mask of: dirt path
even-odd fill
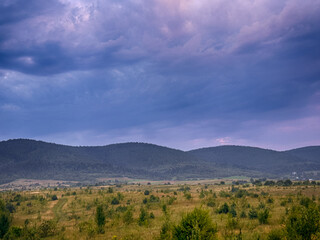
[[[68,199],[64,198],[60,198],[62,199],[59,199],[57,203],[56,203],[52,209],[54,216],[57,220],[58,221],[65,216],[65,214],[62,210],[63,206],[67,203]]]

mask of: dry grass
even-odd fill
[[[209,210],[213,220],[218,225],[218,239],[226,239],[239,233],[241,227],[242,239],[266,239],[267,233],[273,229],[282,227],[286,209],[298,202],[301,196],[313,197],[317,203],[320,196],[320,186],[302,186],[280,187],[276,186],[270,187],[263,186],[259,187],[251,186],[247,187],[236,186],[252,194],[238,199],[233,195],[229,197],[220,197],[220,191],[230,192],[232,185],[213,185],[214,181],[204,183],[194,183],[186,185],[182,184],[166,185],[124,185],[120,187],[111,186],[115,192],[108,193],[108,186],[100,187],[59,189],[55,192],[51,189],[15,192],[3,192],[0,196],[7,201],[13,200],[19,193],[23,200],[11,202],[17,210],[13,215],[13,225],[23,227],[26,219],[30,221],[29,226],[39,226],[42,221],[52,219],[57,222],[58,234],[47,239],[149,239],[155,239],[159,237],[160,229],[166,218],[162,207],[165,203],[167,210],[171,223],[176,224],[180,221],[182,215],[200,206]],[[270,211],[270,217],[267,224],[259,224],[258,219],[240,218],[240,213],[245,210],[246,216],[251,207],[258,209],[262,202]],[[239,224],[233,228],[228,227],[228,218],[231,218],[226,214],[217,214],[216,210],[225,202],[230,205],[234,202],[237,213],[236,220]],[[94,220],[96,205],[103,204],[107,216],[104,234],[97,234]],[[149,219],[149,224],[145,226],[138,226],[138,220],[141,207],[147,208],[148,213],[154,213],[155,219]],[[133,223],[125,224],[123,220],[124,213],[116,209],[120,206],[133,209]],[[143,199],[150,198],[151,194],[159,198],[159,202],[143,204]],[[183,191],[179,191],[183,187],[190,187],[191,200],[187,200]],[[118,197],[119,192],[123,198],[117,206],[110,203],[114,197]],[[215,206],[208,208],[207,203],[210,198],[214,200]],[[51,198],[54,193],[59,199],[53,202]],[[150,195],[144,195],[144,190],[150,190]],[[177,198],[173,203],[169,204],[170,198]],[[206,194],[200,199],[201,190]],[[292,198],[292,202],[287,202],[288,198]],[[252,195],[258,193],[258,198]],[[39,200],[41,196],[45,200]],[[273,200],[271,203],[269,198]]]

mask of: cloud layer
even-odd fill
[[[95,1],[74,0],[24,1],[20,0],[6,1],[0,2],[0,135],[2,139],[21,137],[36,138],[68,144],[81,145],[105,144],[120,141],[146,141],[185,149],[220,144],[246,144],[282,149],[320,143],[320,130],[318,126],[320,113],[320,1],[308,1],[286,0],[282,1],[222,0],[206,1],[185,0],[171,1],[167,0]]]

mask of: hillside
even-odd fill
[[[293,172],[320,171],[319,151],[320,147],[309,147],[282,152],[251,147],[233,146],[223,146],[193,150],[188,152],[145,143],[124,143],[93,147],[76,147],[23,139],[16,139],[0,142],[0,182],[2,183],[21,178],[36,179],[82,180],[94,180],[101,177],[126,177],[159,180],[226,177],[238,175],[253,177],[282,177],[289,176]]]
[[[316,162],[320,163],[320,147],[318,146],[308,146],[310,147],[306,147],[294,149],[286,151],[284,152],[286,153],[309,161]]]
[[[320,149],[320,147],[308,147],[282,152],[254,147],[240,146],[219,146],[217,147],[203,148],[190,151],[188,152],[192,155],[207,162],[214,163],[218,166],[223,166],[229,168],[236,168],[244,170],[251,170],[260,172],[267,176],[281,177],[282,176],[289,175],[293,172],[301,172],[313,170],[320,170],[320,162],[317,154]]]
[[[1,182],[7,182],[19,178],[55,179],[68,180],[92,180],[98,177],[120,177],[124,176],[138,178],[159,179],[186,178],[203,177],[210,178],[219,176],[217,169],[212,164],[208,165],[189,154],[182,151],[145,143],[127,143],[96,147],[74,147],[23,139],[18,139],[0,142],[0,164]]]

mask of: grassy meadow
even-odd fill
[[[289,213],[294,206],[312,203],[319,207],[320,199],[320,186],[316,184],[281,186],[266,186],[262,184],[254,185],[250,183],[235,185],[231,184],[231,180],[226,180],[225,185],[218,182],[192,182],[181,184],[173,184],[141,183],[68,188],[51,188],[22,191],[6,191],[0,193],[2,202],[10,212],[11,228],[5,239],[43,239],[143,239],[147,240],[154,239],[164,239],[170,235],[173,227],[179,224],[183,216],[197,208],[207,211],[209,216],[217,230],[215,237],[219,239],[271,239],[269,233],[284,229]],[[97,210],[99,206],[102,216],[102,221],[98,227]]]

